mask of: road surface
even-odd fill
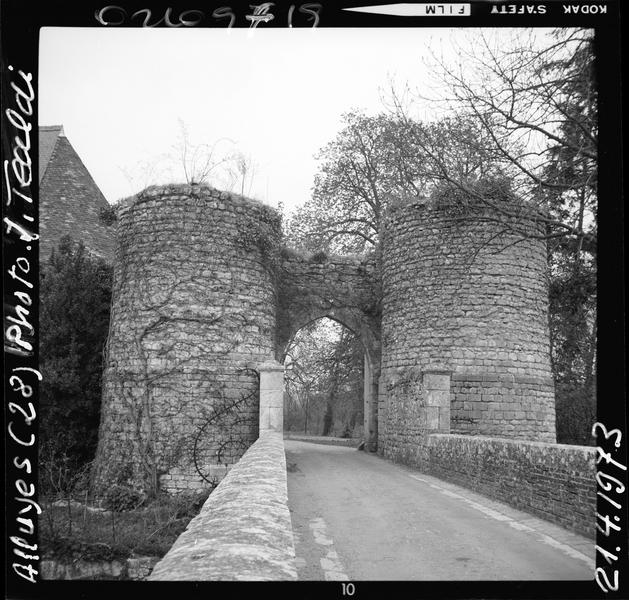
[[[288,494],[295,541],[299,580],[360,581],[365,580],[592,580],[594,573],[594,542],[483,496],[373,455],[345,447],[320,445],[285,439],[288,474]]]

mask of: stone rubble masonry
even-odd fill
[[[257,581],[297,581],[294,545],[287,495],[287,483],[284,445],[281,432],[266,431],[249,449],[209,497],[198,516],[194,518],[169,551],[153,570],[148,581],[214,581],[218,580]]]
[[[199,185],[154,186],[120,204],[111,320],[103,380],[103,400],[94,482],[102,488],[119,481],[141,486],[149,474],[168,492],[207,488],[207,478],[220,479],[258,437],[261,417],[264,427],[279,428],[281,417],[277,398],[260,413],[256,369],[268,361],[283,360],[284,348],[298,329],[321,317],[335,318],[359,336],[365,346],[365,445],[389,458],[420,467],[427,465],[428,436],[437,432],[555,442],[554,392],[549,353],[546,247],[534,215],[513,214],[496,223],[496,214],[471,204],[464,219],[449,206],[416,202],[393,208],[386,216],[381,250],[361,257],[306,256],[282,246],[280,218],[274,209],[252,200]],[[238,410],[220,412],[234,402]]]
[[[330,318],[344,325],[360,339],[365,350],[364,395],[364,416],[363,427],[366,449],[374,451],[377,445],[377,389],[380,366],[380,303],[381,291],[377,256],[375,252],[359,256],[338,256],[319,253],[308,258],[293,251],[285,250],[281,268],[282,274],[278,296],[278,322],[280,326],[278,332],[278,359],[283,360],[284,349],[299,329],[321,317]]]
[[[434,434],[429,436],[428,447],[428,473],[502,501],[591,538],[595,538],[596,510],[596,481],[595,448],[590,447],[454,434]]]
[[[288,251],[282,262],[282,288],[279,300],[283,313],[283,322],[289,325],[280,334],[280,346],[284,346],[300,328],[321,317],[327,317],[339,321],[360,338],[373,360],[379,362],[379,341],[380,321],[379,308],[380,286],[375,256],[371,254],[364,256],[324,256],[318,261],[310,257],[305,257]]]
[[[284,349],[299,329],[321,317],[330,318],[344,325],[360,339],[365,350],[364,395],[364,417],[363,426],[366,448],[373,452],[377,445],[377,387],[380,368],[380,281],[376,252],[358,256],[337,256],[320,253],[307,257],[290,250],[285,250],[281,268],[282,275],[278,297],[278,359],[283,360]]]
[[[450,394],[452,432],[555,442],[554,390],[551,371],[548,326],[548,302],[545,241],[539,238],[540,229],[533,217],[511,216],[496,223],[495,215],[475,205],[465,219],[459,219],[450,206],[437,206],[426,203],[415,203],[392,209],[385,223],[382,256],[382,356],[378,412],[379,452],[390,458],[421,466],[426,459],[426,436],[431,432],[426,422],[422,382],[422,372],[434,369],[452,373]]]
[[[170,491],[193,490],[208,486],[198,474],[195,462],[206,470],[217,464],[233,464],[258,437],[258,381],[254,366],[274,358],[276,319],[274,283],[260,248],[247,241],[261,222],[280,232],[280,219],[274,210],[260,203],[204,186],[175,185],[149,188],[124,202],[119,209],[112,306],[103,380],[103,400],[94,482],[102,487],[121,479],[136,485],[147,477],[147,462],[156,461],[162,489]],[[218,407],[250,397],[216,425],[208,425]]]
[[[362,338],[373,362],[379,364],[378,282],[374,257],[306,257],[282,247],[280,216],[274,209],[252,200],[203,186],[172,185],[150,188],[122,202],[118,210],[117,239],[111,319],[103,378],[103,396],[100,431],[93,480],[98,491],[115,482],[142,488],[154,485],[156,469],[160,488],[171,492],[200,490],[207,487],[209,479],[220,480],[230,467],[257,438],[259,429],[258,382],[254,369],[275,357],[282,360],[284,346],[299,328],[324,315],[342,321]],[[241,403],[232,419],[214,419],[225,405],[245,397],[251,400]],[[279,428],[282,406],[277,404],[264,414]]]
[[[222,480],[193,521],[152,573],[151,580],[293,580],[297,577],[290,517],[287,506],[285,460],[282,436],[282,365],[284,347],[299,328],[322,316],[336,319],[351,329],[365,345],[365,447],[402,462],[496,498],[587,535],[594,536],[596,490],[593,448],[555,445],[554,391],[550,364],[546,246],[536,217],[505,201],[506,216],[471,203],[464,218],[452,206],[417,202],[393,208],[386,217],[381,252],[365,257],[305,256],[283,247],[279,214],[260,203],[204,186],[176,185],[150,188],[120,204],[111,320],[103,380],[103,400],[94,482],[104,488],[119,481],[136,485],[157,472],[162,489],[175,492],[208,487],[198,470]]]
[[[103,579],[119,580],[117,579],[142,581],[146,580],[152,569],[159,559],[155,557],[137,557],[124,560],[100,561],[74,560],[70,564],[54,560],[41,560],[40,565],[40,576],[42,580]]]

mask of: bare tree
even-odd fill
[[[362,412],[362,369],[364,352],[360,341],[347,328],[327,320],[321,320],[313,323],[299,331],[288,347],[286,364],[287,418],[288,423],[297,423],[298,412],[302,415],[304,433],[316,433],[329,436],[335,429],[340,433],[346,430],[352,431]]]
[[[176,141],[169,152],[155,155],[137,162],[136,164],[119,167],[130,185],[132,194],[151,185],[170,183],[174,181],[184,181],[190,184],[207,184],[226,191],[235,191],[243,195],[250,195],[255,178],[256,166],[252,157],[237,149],[235,141],[227,137],[222,137],[210,142],[197,142],[188,127],[182,119],[178,119],[179,132]]]
[[[597,159],[598,142],[597,99],[592,30],[560,28],[544,38],[532,30],[497,34],[484,31],[457,49],[458,63],[454,64],[433,55],[431,67],[439,84],[436,96],[416,95],[415,100],[422,105],[429,100],[445,111],[474,124],[482,134],[482,145],[497,165],[488,182],[486,173],[461,173],[451,152],[440,154],[429,131],[410,116],[413,103],[408,101],[410,94],[392,92],[392,112],[404,127],[411,144],[429,158],[439,188],[448,198],[458,200],[464,210],[469,199],[485,208],[483,218],[492,219],[503,225],[503,231],[518,229],[510,217],[527,213],[546,227],[536,236],[548,240],[549,256],[551,356],[556,383],[558,441],[573,443],[589,443],[595,403],[596,329]],[[471,149],[478,143],[469,137],[460,141]],[[531,231],[521,230],[521,238],[531,237]]]
[[[455,65],[433,56],[431,67],[440,86],[438,96],[415,95],[415,101],[422,103],[428,101],[438,104],[442,110],[474,124],[482,135],[481,140],[470,138],[459,140],[471,150],[479,147],[479,141],[500,167],[500,177],[509,183],[509,188],[531,211],[543,207],[549,238],[572,237],[577,248],[592,247],[596,238],[597,113],[592,31],[563,29],[542,40],[532,30],[504,35],[478,33],[469,43],[456,48],[459,59]],[[434,136],[410,116],[409,95],[392,91],[393,114],[406,129],[406,134],[430,160],[435,180],[440,180],[490,208],[498,215],[505,211],[505,205],[475,185],[482,177],[482,173],[465,174],[458,171],[453,156],[437,152]]]
[[[348,113],[343,115],[344,127],[318,154],[319,170],[315,178],[312,198],[297,210],[289,224],[289,236],[293,244],[312,251],[359,252],[376,245],[387,200],[392,195],[415,195],[417,191],[414,181],[418,178],[416,160],[404,161],[406,157],[396,156],[394,123],[385,115],[369,116],[359,113]]]
[[[322,250],[340,253],[357,253],[374,247],[378,242],[386,212],[391,203],[426,197],[444,178],[435,164],[439,159],[461,177],[485,177],[500,171],[500,161],[484,139],[482,129],[472,120],[454,116],[429,125],[413,121],[405,114],[380,114],[371,116],[360,113],[348,113],[343,116],[344,128],[318,153],[319,169],[315,178],[312,198],[297,210],[288,224],[288,235],[293,245],[312,251]]]

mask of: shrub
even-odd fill
[[[99,222],[107,226],[110,226],[117,222],[118,218],[117,211],[118,206],[114,205],[109,205],[100,209],[99,214]]]
[[[513,191],[510,179],[504,176],[493,176],[478,180],[471,179],[463,183],[469,192],[453,184],[443,183],[436,186],[431,192],[430,199],[434,206],[461,210],[479,204],[481,199],[494,203],[499,202],[507,202],[515,205],[518,201]]]
[[[143,505],[146,499],[146,495],[137,490],[127,486],[118,484],[114,484],[107,489],[102,498],[102,506],[107,509],[119,512],[133,510]]]
[[[112,269],[102,260],[89,256],[84,246],[65,236],[46,263],[41,265],[40,298],[40,367],[44,378],[40,386],[40,462],[49,476],[55,470],[55,477],[66,477],[55,466],[62,463],[70,477],[94,457],[99,423],[103,350],[108,332],[112,278]],[[44,494],[49,490],[50,482],[44,479],[40,489]]]

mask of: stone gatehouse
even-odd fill
[[[258,436],[258,366],[271,360],[283,361],[286,345],[301,327],[323,316],[337,320],[357,335],[365,348],[365,448],[417,466],[425,460],[427,435],[438,432],[555,442],[554,390],[550,368],[545,243],[535,214],[506,204],[499,218],[471,202],[463,215],[459,204],[401,203],[388,211],[380,248],[371,255],[348,257],[317,255],[306,257],[284,246],[279,214],[261,203],[203,186],[176,185],[150,188],[120,204],[111,321],[106,353],[100,430],[94,480],[104,486],[115,481],[177,491],[216,482]]]

